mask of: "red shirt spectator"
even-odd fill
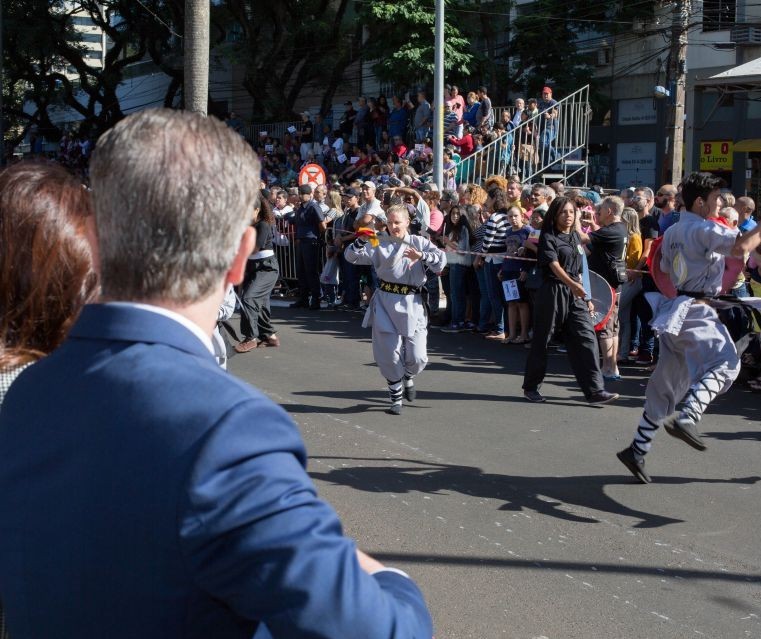
[[[466,157],[473,153],[475,146],[473,138],[470,132],[466,132],[462,138],[456,138],[453,136],[449,136],[449,142],[459,148],[462,157]]]

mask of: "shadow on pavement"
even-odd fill
[[[406,563],[494,567],[534,570],[538,568],[554,569],[566,572],[587,572],[601,574],[621,574],[692,580],[701,580],[725,582],[761,583],[761,575],[677,568],[666,568],[621,564],[590,563],[552,560],[499,558],[484,556],[470,556],[406,553],[395,553],[367,550],[371,556],[382,562]],[[734,600],[731,605],[734,609],[747,610],[748,604]],[[724,602],[727,606],[730,602]]]
[[[629,476],[604,475],[565,477],[526,477],[487,473],[476,467],[452,465],[405,459],[367,459],[373,462],[401,462],[410,466],[359,466],[309,473],[313,479],[368,492],[444,494],[454,492],[477,498],[504,501],[498,510],[520,512],[526,509],[547,516],[579,523],[599,523],[598,519],[573,512],[573,506],[639,519],[634,528],[654,528],[684,521],[630,508],[613,500],[604,492],[605,486],[631,484],[635,481]],[[754,476],[745,478],[713,479],[670,477],[653,477],[654,483],[679,485],[693,483],[753,484],[759,481],[761,477]],[[362,461],[356,458],[315,456],[310,459],[340,459]]]

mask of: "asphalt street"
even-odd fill
[[[309,454],[309,471],[321,494],[339,512],[347,532],[365,550],[387,564],[405,570],[421,585],[433,614],[437,639],[510,637],[532,639],[657,639],[761,637],[761,462],[761,398],[738,385],[712,406],[702,425],[709,449],[701,454],[661,430],[646,463],[654,484],[640,486],[614,456],[631,441],[641,409],[647,372],[625,368],[625,380],[608,386],[623,396],[617,403],[602,407],[586,406],[563,354],[552,355],[545,385],[546,404],[528,404],[521,395],[522,371],[528,351],[521,346],[494,345],[472,334],[451,335],[430,331],[428,369],[417,379],[418,399],[398,417],[388,415],[385,383],[372,360],[369,330],[360,328],[361,316],[332,311],[314,312],[277,308],[273,312],[283,347],[259,349],[231,358],[230,371],[258,387],[287,409],[301,429]]]

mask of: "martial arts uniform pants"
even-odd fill
[[[404,337],[396,333],[381,331],[375,323],[372,329],[372,337],[373,355],[382,375],[390,382],[401,380],[406,376],[410,377],[415,376],[423,371],[428,362],[427,351],[427,330],[424,319],[423,323],[418,325],[417,329],[412,337]]]

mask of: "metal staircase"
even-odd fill
[[[496,174],[506,176],[517,174],[523,183],[542,181],[546,183],[558,181],[580,185],[586,185],[588,173],[587,150],[589,135],[589,123],[591,111],[589,105],[589,84],[557,102],[557,119],[547,119],[548,110],[539,113],[467,157],[461,158],[457,164],[457,183],[474,183],[479,184],[489,176]]]

